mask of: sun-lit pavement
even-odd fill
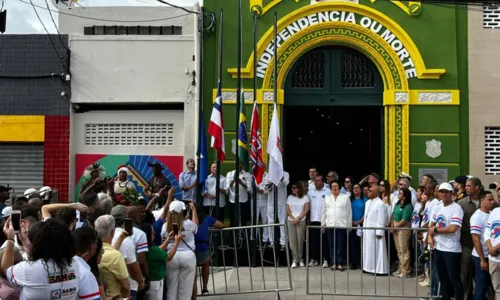
[[[373,294],[381,295],[381,299],[387,299],[390,294],[390,299],[404,299],[396,296],[411,296],[426,297],[429,288],[421,288],[417,283],[415,278],[401,279],[397,277],[383,277],[363,274],[358,270],[354,271],[334,272],[319,267],[309,268],[309,293],[314,293],[319,295],[307,295],[307,275],[306,268],[291,269],[292,291],[280,291],[281,299],[369,299],[374,298]],[[252,268],[250,273],[249,267],[241,267],[237,269],[229,268],[225,273],[221,270],[215,270],[214,279],[210,278],[209,285],[209,290],[212,294],[214,290],[218,293],[226,293],[225,284],[227,280],[227,293],[275,289],[277,281],[279,289],[286,289],[290,287],[287,267],[276,269],[268,267],[264,268],[264,281],[262,275],[262,268]],[[273,291],[251,294],[202,297],[204,299],[276,299],[276,295]],[[362,296],[343,296],[339,294],[358,295]],[[326,295],[320,296],[321,290]],[[334,296],[327,294],[338,294]]]

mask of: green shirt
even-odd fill
[[[148,251],[146,256],[149,270],[150,281],[156,281],[163,280],[166,275],[166,260],[168,255],[167,252],[161,249],[158,246],[154,245]]]
[[[405,208],[402,208],[401,204],[397,204],[394,208],[393,213],[393,219],[395,222],[399,222],[404,219],[407,223],[410,223],[413,210],[412,204],[408,204],[403,207]]]

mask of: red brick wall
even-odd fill
[[[69,116],[45,116],[45,130],[44,153],[44,186],[48,186],[59,191],[59,201],[68,201],[69,191],[69,146],[70,124]]]

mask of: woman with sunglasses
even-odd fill
[[[296,268],[298,264],[301,267],[305,267],[303,256],[303,247],[305,236],[306,216],[309,209],[309,198],[304,193],[303,186],[300,182],[292,185],[292,195],[289,195],[286,202],[286,210],[288,218],[287,223],[288,226],[289,242],[293,257],[293,261],[291,267]]]

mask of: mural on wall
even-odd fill
[[[86,167],[94,163],[100,163],[105,169],[105,176],[110,176],[114,178],[117,174],[119,167],[124,166],[130,170],[128,180],[134,183],[137,191],[140,195],[143,195],[145,200],[149,202],[149,197],[143,192],[147,185],[148,181],[152,175],[152,168],[148,166],[148,162],[155,163],[160,163],[164,169],[162,174],[170,181],[176,192],[174,197],[181,197],[181,190],[177,179],[179,175],[183,170],[183,156],[160,156],[138,155],[117,155],[95,154],[76,154],[75,160],[76,162],[76,174],[75,178],[76,182],[75,195],[74,201],[78,201],[80,189],[82,184],[87,178],[83,176]]]

